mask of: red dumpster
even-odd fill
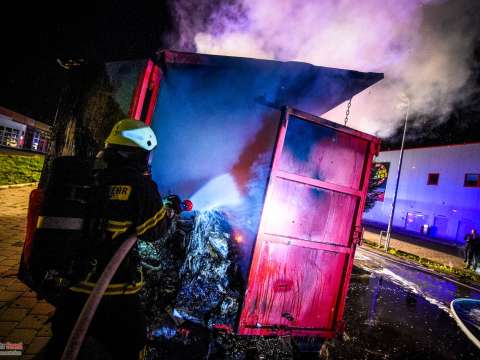
[[[319,67],[301,63],[271,61],[182,53],[165,51],[158,60],[158,72],[155,66],[147,67],[137,86],[136,94],[142,94],[141,88],[151,92],[152,96],[139,95],[132,103],[131,113],[150,123],[160,140],[152,160],[152,175],[162,193],[173,191],[191,199],[202,209],[220,208],[229,218],[242,248],[241,263],[246,287],[235,330],[240,335],[279,335],[331,337],[342,327],[342,317],[356,245],[361,239],[360,221],[365,199],[372,158],[378,150],[379,140],[372,136],[323,119],[311,114],[321,114],[381,79],[383,75]]]

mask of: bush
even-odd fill
[[[39,181],[44,161],[44,156],[42,155],[23,156],[17,155],[0,155],[0,185],[6,185],[26,183],[37,182]]]

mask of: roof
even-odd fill
[[[286,62],[236,57],[190,53],[165,50],[159,53],[158,61],[164,70],[176,66],[191,66],[198,65],[241,70],[245,77],[264,78],[271,82],[276,82],[277,88],[276,96],[271,106],[288,106],[317,115],[321,115],[384,78],[383,73],[362,72],[311,65],[307,63],[294,61]],[[270,99],[264,99],[267,104]]]
[[[11,110],[0,106],[0,114],[10,118],[15,121],[22,124],[42,130],[46,131],[50,131],[50,126],[42,122],[35,120],[34,119]]]

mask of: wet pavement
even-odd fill
[[[345,332],[342,338],[326,341],[320,351],[307,354],[299,354],[292,349],[288,338],[266,341],[255,341],[249,344],[242,344],[241,338],[231,339],[233,344],[227,355],[215,356],[208,350],[211,359],[229,358],[240,359],[290,359],[294,358],[307,359],[350,359],[354,360],[391,359],[480,359],[480,351],[458,327],[449,310],[450,302],[456,298],[480,298],[480,292],[473,287],[452,281],[403,262],[391,259],[361,248],[357,250],[345,311]],[[255,348],[255,356],[248,356],[247,348]],[[178,345],[174,351],[175,354],[186,345]],[[196,348],[196,353],[201,353],[200,348]],[[275,349],[269,352],[268,348]]]
[[[344,317],[346,328],[345,334],[342,340],[332,340],[327,342],[322,349],[322,357],[330,359],[480,359],[480,350],[473,345],[456,324],[449,311],[450,302],[456,298],[467,297],[480,299],[480,292],[472,288],[403,264],[363,249],[358,249],[356,256]]]

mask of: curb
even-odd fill
[[[419,233],[408,231],[403,228],[395,226],[396,227],[392,227],[392,235],[397,235],[405,237],[413,238],[416,240],[425,241],[429,241],[436,244],[451,248],[455,248],[462,244],[462,243],[455,240],[453,245],[451,241],[446,240],[429,236],[419,234]],[[377,234],[385,228],[380,225],[370,224],[365,223],[365,230],[371,233]]]
[[[4,189],[15,188],[19,188],[31,186],[38,186],[38,182],[33,182],[31,183],[16,184],[6,185],[0,185],[0,190]]]

